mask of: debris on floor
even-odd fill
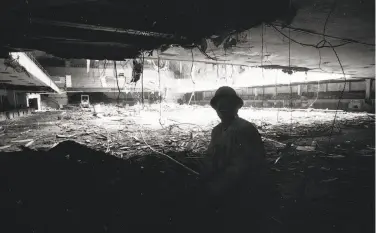
[[[118,227],[125,222],[144,223],[173,223],[203,219],[215,218],[216,214],[193,209],[196,202],[194,191],[198,181],[196,176],[175,163],[174,160],[194,169],[197,161],[203,158],[210,140],[211,130],[218,122],[215,112],[209,107],[190,106],[152,105],[143,110],[138,107],[123,107],[111,105],[102,105],[102,118],[94,117],[92,112],[78,108],[66,109],[64,114],[60,111],[38,112],[30,116],[0,123],[3,135],[0,139],[0,170],[2,177],[9,177],[8,181],[4,180],[6,195],[1,203],[11,208],[27,205],[33,210],[37,208],[44,210],[36,217],[23,212],[25,218],[19,221],[31,221],[37,225],[35,231],[40,232],[43,223],[57,221],[69,231],[73,226],[90,226],[81,232],[94,232],[105,224],[110,229]],[[334,112],[312,111],[295,111],[291,119],[291,112],[279,110],[279,120],[275,119],[277,110],[245,108],[240,112],[240,116],[256,124],[263,137],[270,172],[275,178],[281,197],[280,210],[269,217],[281,232],[303,232],[301,225],[312,227],[308,232],[333,232],[333,224],[346,232],[348,224],[367,222],[354,214],[360,211],[371,212],[367,206],[374,198],[372,190],[373,185],[374,137],[374,116],[366,113],[352,113],[338,112],[336,123],[333,128]],[[19,171],[30,175],[19,178]],[[59,201],[56,196],[65,196]],[[171,156],[172,160],[161,155]],[[349,189],[358,191],[348,193]],[[18,187],[11,184],[23,184]],[[52,216],[59,216],[55,221]],[[56,232],[54,227],[50,232]]]

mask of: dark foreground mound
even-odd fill
[[[284,194],[279,204],[261,196],[250,196],[233,192],[233,196],[229,196],[222,200],[224,206],[231,207],[233,203],[241,204],[239,209],[230,208],[218,210],[212,207],[212,199],[199,189],[199,179],[167,160],[153,155],[125,160],[114,157],[104,153],[95,151],[74,142],[67,141],[46,152],[26,151],[0,154],[0,212],[1,219],[0,232],[124,232],[134,225],[147,224],[190,226],[197,230],[201,227],[209,227],[213,230],[225,225],[235,228],[240,228],[255,232],[342,232],[372,232],[374,217],[374,157],[349,156],[340,160],[323,160],[309,154],[305,157],[301,155],[281,160],[274,168],[279,188]],[[268,203],[280,210],[271,213],[265,204],[265,212],[255,211],[255,203]],[[311,158],[305,162],[305,158]]]
[[[1,196],[0,203],[2,214],[1,232],[121,232],[128,226],[138,224],[187,224],[191,225],[212,224],[218,219],[218,211],[210,206],[210,200],[196,188],[198,181],[196,177],[165,160],[151,155],[142,159],[132,159],[124,160],[91,149],[71,141],[67,141],[46,152],[27,151],[1,154],[0,158]],[[245,215],[239,212],[230,214],[235,221],[237,215]],[[228,216],[226,221],[231,221]]]

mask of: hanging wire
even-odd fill
[[[227,71],[227,67],[226,63],[227,57],[227,49],[224,49],[225,55],[224,67],[225,71],[225,76],[226,86],[228,82]]]
[[[192,59],[191,68],[190,73],[191,71],[190,75],[192,83],[195,85],[195,80],[194,82],[192,74],[193,70],[194,62],[193,49],[191,49],[191,55]]]
[[[278,73],[277,71],[276,74],[275,84],[276,92],[276,100],[277,98],[278,93],[277,90],[278,90],[277,87]],[[280,107],[277,107],[277,122],[279,122],[279,119]]]
[[[149,149],[156,153],[165,157],[171,161],[177,164],[189,172],[197,176],[201,175],[200,174],[194,170],[190,168],[182,163],[176,160],[170,156],[164,153],[158,151],[149,145],[145,140],[142,132],[143,130],[143,126],[141,123],[141,127],[139,131],[139,132],[144,143]]]
[[[116,61],[115,60],[113,61],[114,65],[114,70],[116,81],[116,83],[118,90],[117,104],[119,104],[120,99],[121,91],[119,84],[118,78],[117,71]]]
[[[346,75],[341,61],[335,49],[335,47],[340,47],[337,45],[338,46],[333,46],[331,42],[327,40],[326,39],[325,33],[327,28],[328,21],[336,6],[337,0],[334,0],[331,8],[326,18],[324,25],[323,33],[323,37],[322,42],[323,40],[323,45],[321,46],[325,46],[326,42],[330,47],[334,53],[340,66],[343,76],[343,77],[345,80],[344,85],[339,98],[336,109],[334,117],[332,124],[329,138],[328,149],[329,151],[329,148],[331,141],[335,125],[337,115],[340,104],[343,97],[344,92],[346,88],[347,81],[346,79]]]
[[[264,69],[263,65],[264,49],[264,24],[262,24],[261,31],[262,49],[261,47],[261,65],[262,77],[264,80]]]
[[[327,71],[326,71],[321,68],[322,61],[321,50],[319,49],[317,49],[319,56],[319,70],[320,70],[325,73],[331,73]]]
[[[270,65],[274,65],[272,63],[269,59],[269,55],[267,45],[266,41],[265,44],[264,42],[263,45],[265,48],[265,53],[268,54],[263,56],[266,56],[266,62],[270,63]],[[265,26],[264,31],[264,33],[265,41],[267,37],[266,35],[266,31],[267,31]]]
[[[217,61],[218,59],[216,57],[212,57],[209,55],[198,46],[196,46],[202,54],[203,54],[209,59]],[[213,49],[211,49],[214,55],[215,56]]]
[[[140,75],[142,75],[141,80],[142,78],[141,83],[142,87],[141,91],[142,103],[142,108],[144,108],[144,85],[143,87],[144,83],[144,52],[142,52],[142,71],[141,69],[142,74]]]
[[[289,46],[288,53],[289,51],[288,56],[289,56],[288,59],[289,64],[288,65],[291,70],[291,39],[289,39],[289,43],[288,44]],[[289,38],[291,38],[290,34],[291,32],[290,28],[289,30]]]
[[[291,45],[291,30],[290,28],[288,32],[289,34],[289,38],[288,42],[289,48],[289,55],[288,59],[289,65],[289,70],[290,74],[289,79],[290,97],[290,101],[289,106],[290,104],[290,137],[292,134],[293,125],[292,120],[292,94],[291,77]],[[290,0],[290,9],[292,6],[292,1]]]
[[[322,45],[322,40],[315,45],[313,44],[309,44],[300,42],[294,39],[290,38],[289,37],[289,36],[285,34],[280,30],[276,28],[273,24],[267,24],[273,28],[282,35],[286,38],[290,40],[291,39],[291,41],[300,45],[303,46],[317,48],[331,48],[331,46]],[[335,47],[339,47],[355,42],[346,41],[346,42],[332,46],[332,47],[337,48]],[[288,29],[290,29],[289,27]]]
[[[291,75],[290,73],[289,80],[290,96],[290,104],[289,102],[290,108],[290,135],[292,135],[293,124],[292,119],[292,92],[291,79]],[[288,48],[289,54],[288,60],[289,64],[288,64],[289,66],[289,72],[291,72],[291,39],[289,39],[289,50]],[[291,32],[290,28],[289,30],[289,38],[291,38],[290,34]]]
[[[164,128],[163,124],[162,123],[162,100],[161,85],[160,68],[160,58],[159,51],[157,51],[158,61],[158,82],[159,94],[158,92],[159,96],[159,122],[162,128]]]
[[[231,73],[230,80],[232,80],[232,85],[236,84],[235,83],[235,79],[233,79],[234,68],[232,64],[231,65]]]
[[[345,80],[343,88],[341,92],[340,97],[338,101],[334,117],[332,124],[331,130],[330,132],[329,141],[328,145],[330,146],[331,141],[335,125],[337,115],[341,101],[343,97],[344,92],[346,88],[347,81],[346,79],[346,75],[341,61],[334,47],[332,47],[332,49],[337,59],[342,71],[344,79]],[[332,45],[328,40],[327,42],[330,46]],[[329,150],[329,147],[328,148]]]
[[[344,41],[344,43],[347,42],[350,44],[355,43],[353,44],[358,44],[375,47],[375,44],[365,43],[367,42],[359,41],[354,39],[339,37],[331,35],[325,34],[326,37],[338,40]],[[322,33],[314,32],[309,30],[298,28],[296,28],[287,26],[282,28],[289,28],[294,31],[302,33],[307,34],[318,36],[323,36],[323,34]],[[272,24],[277,27],[283,27],[281,26],[276,24]],[[332,48],[329,46],[323,46],[327,48]],[[316,46],[311,44],[312,45],[306,44],[309,46]],[[268,26],[271,26],[271,24],[268,24]],[[283,34],[282,36],[284,36]],[[300,43],[299,41],[298,43]]]
[[[318,79],[317,84],[316,99],[307,107],[310,108],[315,104],[315,102],[318,100],[320,88],[319,84],[320,86],[320,82]]]

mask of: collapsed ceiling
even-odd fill
[[[13,22],[0,26],[3,35],[0,39],[0,55],[6,56],[9,51],[30,50],[41,50],[60,58],[73,58],[121,60],[128,58],[140,57],[142,53],[149,58],[157,59],[219,63],[278,69],[288,73],[295,71],[312,71],[342,74],[344,68],[347,74],[356,77],[374,77],[374,14],[374,0],[274,0],[252,1],[235,0],[231,1],[200,0],[179,1],[169,0],[157,1],[153,0],[133,1],[107,0],[67,0],[13,1],[7,0],[0,11],[3,22]],[[331,46],[336,49],[336,55],[332,50]],[[342,67],[338,64],[341,59]]]
[[[114,60],[134,57],[140,54],[140,51],[152,50],[162,46],[177,45],[190,48],[199,46],[201,50],[205,50],[203,39],[212,38],[219,43],[229,35],[259,25],[263,22],[272,22],[279,19],[289,22],[293,18],[295,10],[290,6],[290,0],[274,0],[250,1],[236,0],[232,1],[202,0],[179,1],[171,0],[156,1],[152,0],[134,1],[104,0],[56,1],[23,1],[18,5],[14,2],[9,4],[8,8],[1,13],[3,20],[12,21],[12,24],[2,25],[2,32],[6,32],[6,37],[1,38],[3,47],[10,48],[38,49],[62,57],[94,58],[101,59],[105,58]]]

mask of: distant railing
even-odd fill
[[[49,74],[43,67],[36,59],[32,54],[31,52],[24,52],[27,56],[28,57],[44,72],[50,79],[51,77]]]

